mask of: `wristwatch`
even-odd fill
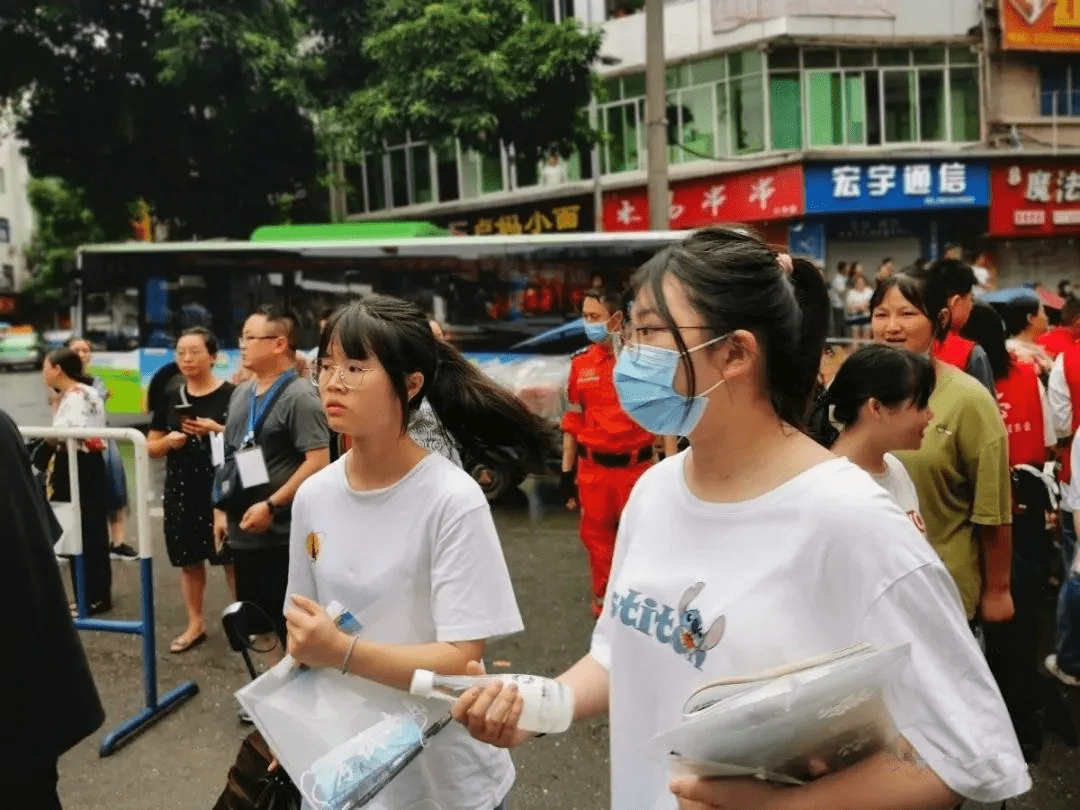
[[[267,505],[270,515],[273,516],[277,508],[277,506],[269,499],[267,499],[263,502]]]

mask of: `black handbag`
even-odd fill
[[[299,791],[283,768],[279,766],[269,773],[267,769],[273,757],[264,739],[258,731],[254,731],[243,740],[235,762],[228,772],[227,784],[212,810],[301,810],[301,797]]]
[[[242,496],[244,489],[236,462],[235,456],[239,448],[227,447],[223,462],[215,471],[210,501],[215,508],[224,510],[237,509],[250,504],[243,503]],[[272,410],[280,394],[289,386],[296,375],[295,371],[289,371],[271,390],[261,415],[252,427],[252,435],[256,437],[266,418]]]

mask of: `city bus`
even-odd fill
[[[239,370],[238,336],[246,316],[259,304],[274,303],[289,307],[298,314],[301,350],[315,347],[320,314],[347,301],[375,293],[391,294],[419,303],[442,325],[448,339],[491,376],[520,395],[534,411],[550,419],[559,419],[570,353],[586,343],[582,331],[565,327],[578,319],[585,291],[599,283],[609,288],[625,285],[633,271],[660,249],[686,235],[676,232],[518,236],[426,236],[423,228],[405,229],[402,222],[317,226],[277,226],[256,231],[251,240],[84,245],[78,252],[78,288],[72,311],[73,332],[89,339],[95,348],[92,373],[103,378],[112,393],[106,405],[113,423],[130,424],[145,421],[152,394],[174,376],[173,349],[178,335],[186,328],[205,325],[221,342],[218,374],[232,380]]]

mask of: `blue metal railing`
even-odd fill
[[[157,683],[151,530],[147,495],[150,483],[148,455],[145,436],[137,430],[126,428],[75,428],[19,427],[25,437],[62,441],[66,442],[71,490],[71,505],[74,517],[69,528],[76,582],[77,617],[74,621],[76,628],[83,630],[137,635],[141,637],[144,681],[144,707],[132,717],[122,723],[103,738],[99,750],[100,757],[108,756],[133,736],[174,708],[196,695],[199,691],[197,684],[191,681],[184,682],[162,696],[158,695]],[[138,620],[90,619],[82,549],[81,510],[77,461],[78,441],[95,438],[131,442],[134,446],[135,515],[140,567],[140,616]]]

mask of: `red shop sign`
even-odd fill
[[[670,206],[669,227],[674,230],[690,229],[718,223],[746,223],[793,218],[805,212],[802,164],[795,164],[778,167],[674,182],[669,192]],[[605,232],[648,230],[649,212],[646,189],[642,187],[609,193],[604,196],[603,223]]]
[[[996,236],[1080,235],[1080,163],[1065,164],[1043,163],[1002,163],[993,165],[991,171],[991,197],[989,215],[989,233]]]

